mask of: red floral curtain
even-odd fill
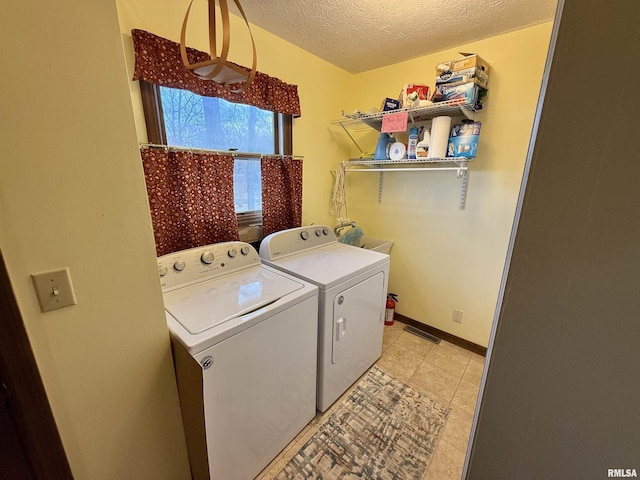
[[[301,115],[297,85],[288,84],[274,77],[258,72],[253,83],[244,93],[233,93],[227,88],[213,81],[201,79],[189,71],[183,64],[180,54],[180,44],[142,30],[134,29],[132,33],[135,55],[135,65],[134,80],[143,80],[158,85],[188,90],[199,95],[222,98],[231,102],[252,105],[265,110],[297,116]],[[203,62],[210,59],[210,54],[187,47],[187,53],[191,63]]]
[[[302,222],[302,160],[289,157],[267,157],[261,158],[262,206],[262,220],[264,236],[277,231],[301,226]]]
[[[234,160],[233,156],[183,151],[169,151],[162,149],[148,149],[142,148],[141,153],[153,225],[157,256],[194,247],[239,239],[234,206],[233,180]]]

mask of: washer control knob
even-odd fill
[[[158,268],[159,276],[161,277],[165,276],[168,272],[168,271],[167,267],[162,264],[158,264]]]
[[[173,266],[174,269],[179,272],[184,270],[186,265],[184,261],[180,260],[179,260],[175,262]]]
[[[231,248],[228,252],[228,256],[231,258],[233,258],[237,256],[237,250],[235,248]]]
[[[328,228],[326,227],[325,226],[322,230],[322,232],[325,236],[330,234],[328,233],[330,232]]]
[[[203,252],[201,256],[201,261],[205,264],[209,264],[213,263],[214,259],[214,254],[210,251],[206,250],[208,251]]]
[[[308,232],[306,231],[302,231],[300,234],[301,239],[304,240],[308,240],[309,236]]]
[[[322,235],[322,231],[320,229],[316,229],[315,231],[315,235],[318,237],[320,237]]]
[[[240,252],[241,250],[242,255],[248,255],[250,251],[250,249],[249,247],[245,245],[246,246],[242,246]]]

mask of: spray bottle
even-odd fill
[[[427,129],[424,130],[423,140],[418,143],[416,149],[416,155],[418,158],[427,157],[428,155],[430,140],[430,131]]]

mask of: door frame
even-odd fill
[[[74,480],[71,471],[37,365],[17,303],[3,257],[0,250],[0,332],[0,371],[5,376],[2,380],[7,388],[16,427],[32,470],[37,480]]]

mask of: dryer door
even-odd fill
[[[383,317],[383,301],[385,297],[384,286],[384,272],[379,272],[373,276],[339,293],[334,297],[333,310],[332,363],[339,364],[347,370],[362,371],[367,368],[380,357],[382,349]]]

